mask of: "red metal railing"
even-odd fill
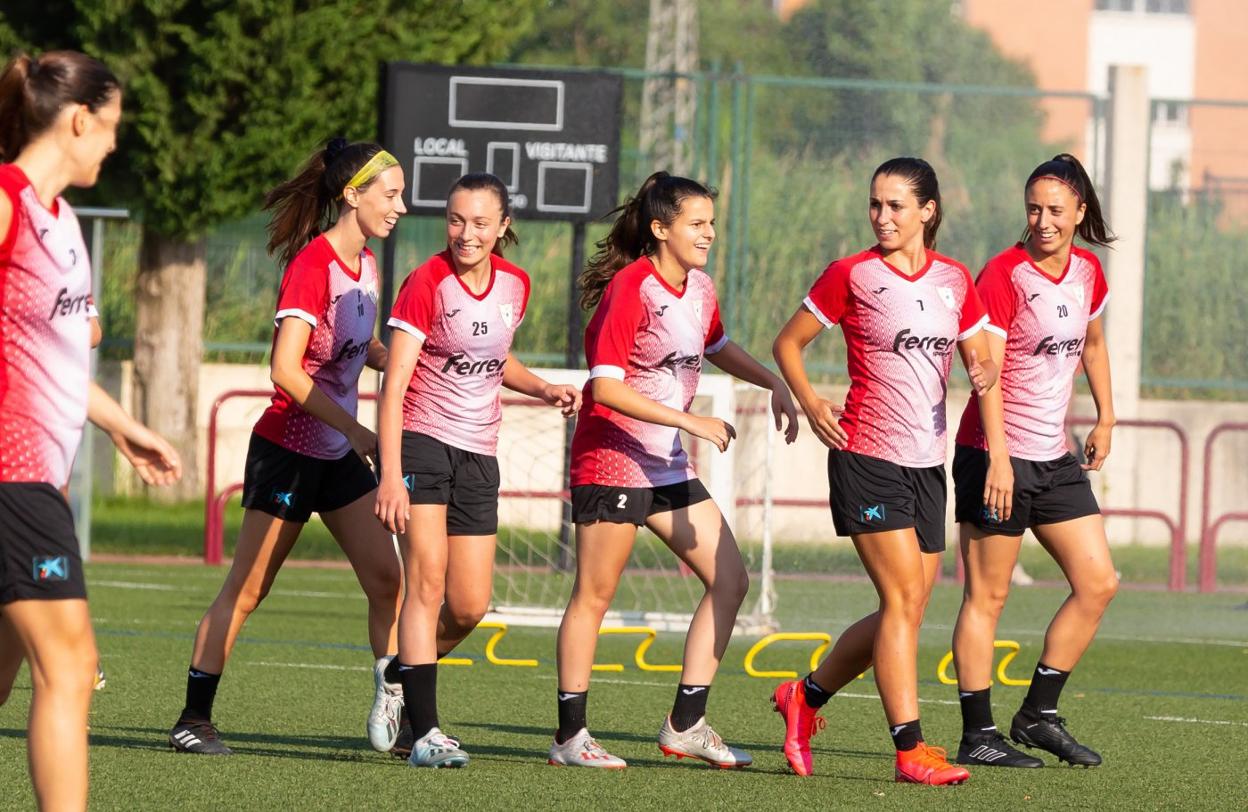
[[[204,540],[203,554],[205,563],[216,565],[222,563],[224,534],[224,512],[230,498],[242,491],[242,482],[233,482],[217,493],[216,486],[216,445],[219,411],[225,402],[233,399],[250,398],[269,400],[273,394],[272,390],[229,390],[216,398],[211,406],[208,428],[208,457],[206,465]],[[568,500],[570,495],[568,490],[500,490],[500,498],[546,498]],[[502,404],[512,406],[545,406],[543,402],[530,398],[502,398]],[[379,396],[375,393],[360,392],[359,401],[376,401]]]
[[[1168,527],[1171,536],[1168,590],[1173,591],[1182,591],[1186,583],[1186,536],[1189,472],[1189,443],[1186,431],[1175,422],[1164,420],[1122,419],[1117,422],[1116,428],[1128,428],[1162,430],[1171,432],[1177,437],[1180,447],[1179,499],[1177,517],[1158,510],[1135,508],[1101,508],[1101,514],[1106,517],[1143,518],[1160,520]],[[1092,418],[1071,418],[1067,420],[1067,426],[1094,426],[1097,421]]]
[[[1217,425],[1207,436],[1204,447],[1203,471],[1202,482],[1203,486],[1199,559],[1199,591],[1204,592],[1216,591],[1216,537],[1223,524],[1229,521],[1248,521],[1248,512],[1240,511],[1224,512],[1211,521],[1211,496],[1212,454],[1214,442],[1221,433],[1248,431],[1248,423],[1238,422],[1230,422]]]

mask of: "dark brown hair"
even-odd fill
[[[8,63],[0,77],[0,162],[12,162],[28,143],[50,127],[66,105],[86,105],[91,112],[96,112],[121,90],[121,84],[114,74],[100,61],[76,51],[50,51],[37,58],[20,52]]]
[[[937,233],[943,218],[943,209],[938,180],[934,169],[927,161],[916,157],[898,157],[886,161],[877,168],[872,176],[872,183],[879,176],[894,176],[902,179],[908,184],[916,198],[920,207],[925,206],[928,201],[935,201],[936,206],[934,215],[924,224],[924,245],[928,250],[936,247]]]
[[[1076,228],[1077,235],[1091,245],[1107,247],[1117,239],[1105,221],[1101,206],[1091,179],[1078,159],[1071,154],[1062,153],[1036,167],[1028,178],[1025,189],[1029,189],[1038,179],[1049,178],[1056,179],[1067,186],[1086,207],[1083,220]],[[1026,243],[1031,237],[1030,228],[1025,228],[1020,242]]]
[[[371,142],[350,143],[345,138],[334,138],[309,158],[294,177],[277,186],[266,194],[263,209],[273,211],[267,230],[269,235],[268,251],[272,256],[276,251],[282,266],[286,266],[302,248],[331,225],[338,208],[337,200],[348,182],[383,147]],[[371,184],[371,180],[358,188],[365,189]]]
[[[581,308],[589,310],[597,305],[611,279],[620,269],[641,257],[651,255],[657,250],[658,244],[650,225],[655,220],[669,227],[679,216],[685,199],[695,196],[714,200],[717,192],[697,181],[660,171],[647,178],[634,196],[607,215],[618,215],[608,235],[596,243],[597,251],[578,278]]]
[[[448,208],[451,196],[458,190],[465,190],[469,191],[486,190],[492,191],[499,200],[502,212],[501,220],[512,218],[511,201],[507,186],[496,176],[487,172],[465,174],[453,183],[447,195]],[[514,228],[514,219],[502,237],[494,245],[492,253],[503,256],[503,248],[510,245],[518,245],[520,239]]]

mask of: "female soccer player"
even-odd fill
[[[89,187],[95,184],[103,161],[115,147],[122,92],[117,78],[101,63],[78,52],[58,51],[35,57],[19,54],[0,73],[0,705],[8,698],[22,660],[30,664],[32,692],[28,731],[29,769],[39,809],[85,809],[87,800],[87,716],[98,663],[73,520],[63,494],[87,418],[107,433],[147,484],[166,485],[181,477],[180,458],[167,442],[132,419],[109,395],[88,379],[91,332],[91,267],[75,213],[60,195],[68,186]]]
[[[271,368],[275,390],[272,402],[252,429],[244,477],[244,518],[231,567],[220,592],[199,624],[187,680],[185,707],[168,738],[175,750],[197,754],[230,755],[211,719],[213,703],[222,672],[242,625],[268,593],[279,570],[313,511],[317,512],[347,556],[368,599],[368,634],[374,657],[375,702],[366,727],[372,747],[385,752],[395,744],[401,717],[401,691],[384,679],[385,668],[396,649],[395,631],[402,574],[391,538],[370,514],[377,482],[368,462],[376,453],[376,436],[356,418],[358,380],[363,368],[384,369],[387,350],[374,336],[378,290],[376,262],[365,241],[388,236],[403,213],[404,176],[395,158],[375,144],[336,138],[315,153],[292,179],[269,191],[264,206],[271,211],[269,250],[286,266],[277,301]]]
[[[659,730],[658,745],[665,754],[699,759],[723,768],[746,767],[753,761],[749,754],[727,745],[705,720],[707,696],[748,588],[748,576],[731,530],[690,464],[679,437],[680,430],[709,441],[723,452],[735,436],[735,428],[720,419],[689,414],[704,357],[729,374],[770,390],[777,430],[787,417],[786,441],[793,442],[797,432],[796,410],[785,384],[725,336],[712,280],[703,271],[714,236],[714,192],[696,181],[658,171],[620,210],[614,225],[581,277],[583,308],[598,306],[586,330],[585,349],[590,371],[585,390],[586,409],[573,437],[571,484],[577,551],[577,579],[558,634],[558,729],[549,753],[549,764],[619,769],[627,766],[588,734],[586,719],[587,694],[599,629],[629,556],[638,526],[646,525],[701,579],[706,591],[694,613],[685,645],[682,672],[673,708]]]
[[[943,750],[925,744],[919,721],[916,664],[919,628],[944,547],[946,382],[956,347],[983,402],[992,460],[981,498],[992,510],[1005,511],[1012,486],[995,381],[998,368],[989,358],[982,328],[987,320],[966,267],[934,251],[942,213],[938,180],[929,163],[917,158],[893,158],[876,169],[871,181],[869,216],[878,243],[868,250],[831,263],[774,342],[774,357],[820,439],[830,448],[828,462],[831,507],[837,534],[849,535],[879,595],[879,610],[849,626],[819,668],[804,679],[781,684],[772,699],[786,723],[785,755],[797,775],[812,773],[809,738],[823,722],[816,711],[853,678],[871,665],[896,749],[895,778],[902,783],[955,784],[969,779],[967,770],[949,765]],[[801,351],[823,329],[839,324],[845,335],[851,384],[844,408],[820,397],[807,378]]]
[[[439,728],[436,699],[437,662],[473,630],[489,606],[497,534],[499,474],[496,452],[501,415],[500,386],[537,398],[571,416],[581,407],[576,387],[549,384],[528,370],[510,351],[513,337],[526,313],[530,284],[526,272],[502,258],[502,248],[517,241],[512,225],[509,193],[501,180],[489,173],[462,176],[451,188],[447,204],[447,248],[413,271],[402,286],[387,324],[394,328],[380,405],[381,482],[374,509],[388,530],[399,533],[407,587],[400,615],[398,672],[415,743],[408,759],[413,767],[463,767],[469,756]]]
[[[1104,221],[1095,189],[1079,161],[1066,153],[1036,167],[1025,184],[1026,229],[1022,241],[987,262],[976,284],[988,312],[987,341],[991,359],[1000,366],[1006,438],[1016,486],[1010,516],[982,512],[977,497],[985,478],[985,442],[979,409],[973,395],[962,416],[953,465],[956,508],[966,575],[964,596],[953,639],[964,726],[958,762],[999,766],[1040,767],[1043,762],[1009,747],[994,725],[989,697],[994,637],[1024,530],[1029,528],[1063,570],[1072,591],[1049,625],[1028,693],[1010,727],[1013,741],[1046,751],[1071,764],[1099,766],[1102,757],[1073,738],[1056,712],[1059,696],[1067,678],[1091,642],[1117,585],[1102,518],[1085,471],[1100,469],[1109,452],[1114,421],[1109,364],[1101,318],[1109,296],[1097,256],[1073,243],[1076,235],[1091,245],[1106,246],[1115,239]],[[1083,466],[1067,451],[1064,423],[1075,374],[1082,359],[1099,418],[1085,442]]]

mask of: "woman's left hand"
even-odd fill
[[[783,381],[777,379],[772,389],[771,402],[771,409],[775,422],[776,431],[782,430],[782,416],[785,424],[783,428],[786,444],[793,444],[798,436],[799,426],[797,410],[787,386]]]
[[[175,449],[162,437],[136,421],[132,421],[125,429],[109,434],[117,449],[123,454],[146,484],[156,486],[168,486],[179,480],[182,475],[182,466],[180,458]]]
[[[1014,480],[1012,465],[1008,457],[990,457],[983,495],[983,502],[987,516],[991,521],[1004,522],[1009,520],[1012,514],[1012,495]]]
[[[582,401],[582,394],[580,389],[570,385],[548,384],[543,391],[541,399],[549,405],[559,407],[562,415],[566,418],[572,417],[579,411]]]

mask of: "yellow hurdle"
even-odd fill
[[[479,623],[477,628],[490,628],[496,630],[487,642],[485,648],[485,656],[491,664],[503,666],[522,667],[537,667],[539,662],[535,659],[527,658],[516,659],[499,657],[496,653],[496,647],[499,642],[507,633],[508,627],[506,623],[492,621]]]
[[[1009,677],[1006,672],[1008,666],[1019,653],[1021,648],[1018,642],[1010,640],[994,640],[994,648],[1006,649],[1009,651],[1001,659],[996,668],[997,679],[1002,685],[1026,687],[1031,684],[1031,679],[1014,679]],[[938,662],[937,675],[940,682],[947,685],[957,685],[957,679],[948,675],[948,669],[954,659],[952,649]]]
[[[654,664],[646,661],[645,654],[654,641],[657,635],[656,630],[650,627],[638,626],[627,626],[625,627],[612,627],[600,628],[599,635],[616,634],[644,635],[644,639],[637,646],[634,656],[635,663],[640,670],[651,672],[680,672],[683,666],[677,664]],[[622,663],[594,663],[591,670],[600,671],[621,672],[625,669]]]
[[[774,633],[766,636],[757,641],[748,651],[744,659],[744,666],[746,673],[752,677],[780,679],[793,679],[799,675],[794,671],[760,671],[754,667],[754,659],[762,650],[774,643],[782,641],[817,641],[821,643],[812,653],[810,660],[810,666],[812,671],[816,669],[823,654],[830,647],[832,639],[829,634],[818,632],[805,632],[801,633]]]
[[[488,662],[495,665],[521,667],[537,667],[539,662],[535,659],[515,659],[500,657],[496,652],[496,648],[499,642],[508,632],[508,624],[500,622],[491,621],[478,623],[476,629],[494,629],[495,631],[485,645],[485,655]],[[447,657],[440,658],[438,665],[469,666],[474,665],[474,659],[466,657]]]

